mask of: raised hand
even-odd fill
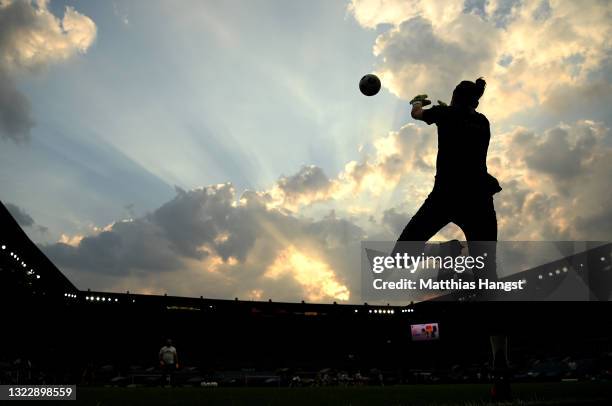
[[[422,94],[414,97],[410,102],[411,105],[414,105],[418,103],[422,105],[420,106],[426,106],[432,103],[431,102],[431,101],[427,99],[427,94]]]

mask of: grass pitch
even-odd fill
[[[523,405],[527,406],[544,405],[612,405],[612,383],[600,382],[559,382],[557,383],[534,383],[513,385],[513,400],[505,402],[491,402],[489,394],[490,384],[424,385],[402,385],[382,387],[319,387],[297,388],[189,388],[185,387],[169,388],[95,388],[81,387],[77,388],[77,401],[70,404],[99,406],[116,405],[191,405],[268,406],[289,405],[293,406],[322,405],[370,406],[374,405],[397,406],[428,406],[457,405],[470,406],[493,405]],[[48,401],[44,404],[53,404],[58,402]]]

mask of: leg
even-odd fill
[[[432,192],[417,212],[411,219],[402,232],[393,250],[393,254],[402,251],[402,246],[401,242],[408,242],[412,241],[419,242],[423,245],[450,221],[446,208],[439,197],[434,197]]]
[[[504,370],[508,368],[508,355],[507,357],[508,343],[507,336],[501,335],[494,335],[490,337],[491,348],[493,355],[493,370]]]
[[[492,196],[461,211],[457,217],[456,222],[464,231],[468,244],[470,255],[474,257],[487,254],[484,272],[481,271],[476,279],[484,278],[497,281],[496,260],[497,223]],[[495,399],[506,399],[511,397],[511,391],[508,379],[508,337],[505,332],[506,328],[503,321],[503,317],[497,317],[488,321],[490,334],[490,341],[493,359],[492,369],[494,382],[492,394]]]
[[[450,220],[443,205],[439,202],[440,198],[435,198],[430,195],[417,212],[411,219],[402,232],[397,241],[427,241],[443,227],[448,224]]]
[[[512,393],[510,381],[511,375],[509,369],[508,358],[507,354],[508,350],[508,337],[504,335],[491,335],[490,339],[493,356],[492,374],[493,376],[493,385],[491,389],[491,395],[496,400],[506,400],[512,398]]]
[[[496,268],[497,219],[492,197],[488,197],[465,207],[460,207],[456,215],[453,220],[464,232],[468,245],[470,256],[474,257],[486,255],[485,264],[485,269],[476,272],[475,279],[484,278],[495,282],[498,278]]]

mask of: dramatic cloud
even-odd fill
[[[498,35],[489,25],[477,16],[468,14],[460,14],[449,29],[454,32],[451,38],[442,37],[435,31],[431,21],[419,16],[403,22],[396,27],[378,36],[373,52],[383,61],[378,70],[384,83],[397,95],[404,98],[410,98],[416,94],[425,92],[449,103],[452,90],[459,81],[466,78],[473,80],[490,70],[489,65],[495,57],[495,45],[498,40]]]
[[[34,124],[30,103],[25,95],[17,89],[16,79],[24,75],[36,73],[51,63],[57,63],[68,59],[78,53],[85,53],[96,37],[96,26],[91,19],[77,12],[71,7],[67,7],[62,19],[57,18],[47,9],[47,1],[42,0],[35,3],[23,0],[2,0],[0,4],[0,137],[19,142],[26,141]]]
[[[398,25],[402,22],[417,16],[424,16],[435,23],[442,25],[452,21],[464,8],[464,0],[433,1],[425,2],[417,0],[353,0],[349,5],[348,9],[362,26],[369,28],[375,28],[380,24],[389,24]]]
[[[346,301],[350,298],[350,293],[347,287],[338,282],[334,272],[329,265],[324,262],[314,259],[304,254],[294,247],[290,246],[279,254],[274,263],[270,265],[264,276],[276,280],[284,275],[291,275],[303,288],[307,297],[313,301],[320,301],[329,298],[335,298]]]
[[[69,272],[78,270],[77,280],[110,288],[121,286],[121,290],[160,292],[169,290],[173,293],[217,297],[241,297],[258,296],[289,300],[303,299],[313,301],[347,300],[358,292],[359,256],[359,245],[364,236],[360,228],[346,221],[330,217],[317,221],[299,218],[275,209],[268,209],[260,194],[246,191],[239,200],[230,184],[223,184],[190,191],[178,190],[175,198],[153,212],[141,218],[117,222],[92,235],[77,239],[72,245],[65,242],[42,246],[46,253],[61,267]],[[165,280],[167,285],[158,287],[159,280]]]
[[[365,154],[362,159],[349,161],[344,165],[344,169],[333,178],[328,178],[320,167],[312,166],[304,166],[294,175],[281,177],[269,191],[257,193],[268,208],[276,208],[296,212],[326,202],[334,205],[334,209],[344,214],[348,213],[357,215],[371,212],[372,199],[378,200],[398,187],[403,176],[416,170],[428,171],[433,175],[435,164],[435,156],[436,136],[434,127],[424,127],[409,123],[399,129],[373,140],[370,154]],[[409,183],[416,185],[421,178],[411,177]]]
[[[284,176],[279,179],[274,187],[270,192],[270,195],[277,206],[282,206],[295,209],[300,205],[309,204],[313,202],[328,199],[333,190],[334,186],[333,182],[326,176],[322,169],[313,165],[302,167],[299,172],[291,176]]]
[[[490,169],[500,177],[504,191],[495,199],[500,223],[500,232],[503,239],[556,240],[611,240],[612,220],[612,192],[608,185],[612,167],[612,136],[609,129],[600,123],[585,120],[569,125],[562,124],[538,134],[520,127],[509,133],[498,136],[500,144],[492,153]]]
[[[573,108],[563,100],[576,100],[578,95],[584,95],[585,104],[594,98],[608,98],[610,82],[601,79],[601,72],[609,68],[612,4],[607,1],[593,1],[586,4],[568,1],[489,1],[479,7],[473,2],[420,2],[409,0],[354,0],[348,8],[363,27],[373,28],[381,24],[392,24],[391,28],[379,35],[374,46],[374,54],[379,57],[377,71],[390,91],[405,99],[424,92],[444,100],[449,98],[454,87],[459,81],[484,76],[489,80],[489,86],[482,101],[483,110],[493,119],[509,117],[514,113],[541,106]]]

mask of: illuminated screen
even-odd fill
[[[439,328],[438,323],[429,323],[425,324],[417,324],[411,325],[411,334],[413,341],[424,341],[435,340],[439,339]]]

